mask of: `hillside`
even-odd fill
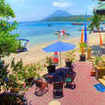
[[[73,15],[67,12],[67,11],[58,10],[56,11],[52,14],[46,18],[41,21],[86,21],[90,20],[90,17],[92,16],[88,15]]]

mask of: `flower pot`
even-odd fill
[[[86,55],[85,54],[81,54],[80,57],[80,61],[86,61]]]
[[[66,67],[70,67],[71,69],[72,65],[72,61],[67,61],[65,62],[66,66]]]
[[[10,92],[14,93],[18,93],[20,89],[18,88],[12,88],[11,87]]]
[[[90,74],[91,76],[95,76],[96,74],[96,72],[95,71],[91,71]]]
[[[25,80],[26,83],[24,84],[27,85],[32,86],[34,83],[34,77],[31,77]]]
[[[51,65],[47,67],[48,73],[55,73],[55,65]]]

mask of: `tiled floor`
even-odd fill
[[[92,67],[88,62],[76,62],[75,65],[74,69],[76,73],[75,84],[76,82],[76,88],[73,90],[64,88],[64,97],[60,99],[58,99],[61,103],[61,105],[105,105],[105,93],[98,92],[94,87],[94,83],[95,84],[99,83],[95,80],[95,78],[90,76],[90,72]],[[39,97],[35,96],[34,93],[35,86],[34,86],[27,91],[26,93],[26,97],[28,101],[30,104],[31,105],[48,105],[48,104],[52,99],[53,101],[53,96],[52,91],[53,93],[52,86],[53,85],[49,85],[49,92],[43,96]]]

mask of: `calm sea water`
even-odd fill
[[[70,34],[69,38],[76,37],[80,36],[81,34],[81,29],[84,27],[81,25],[72,25],[71,22],[23,22],[19,23],[19,24],[16,30],[15,31],[15,32],[20,34],[20,38],[24,38],[30,40],[30,46],[41,44],[47,42],[54,41],[52,40],[57,40],[57,35],[55,35],[55,32],[63,29],[64,30],[68,33]]]

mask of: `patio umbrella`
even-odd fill
[[[84,42],[87,43],[87,25],[85,23],[84,28]]]
[[[100,46],[104,45],[103,44],[102,37],[100,32],[99,30],[100,40]]]
[[[60,65],[61,63],[61,52],[63,52],[74,49],[75,47],[75,45],[69,43],[61,42],[63,41],[59,41],[50,45],[45,48],[42,49],[46,52],[59,52],[60,54]]]
[[[84,40],[84,30],[82,28],[81,33],[81,43],[85,42],[84,41],[83,38]]]

